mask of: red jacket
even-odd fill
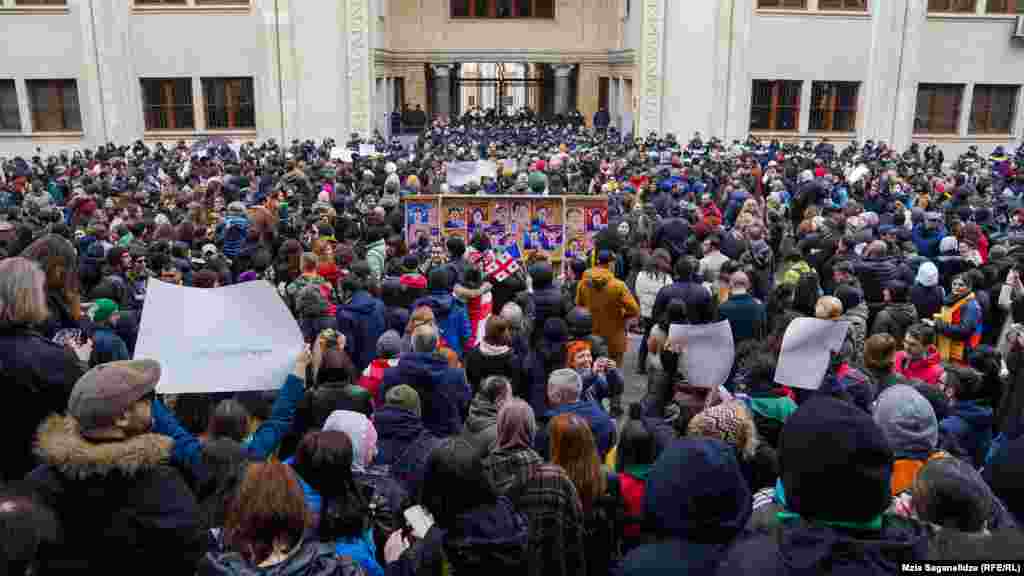
[[[398,359],[375,358],[371,363],[363,372],[358,382],[359,386],[367,390],[370,394],[372,398],[376,399],[379,387],[382,381],[385,369],[397,366]]]
[[[904,351],[895,352],[892,370],[910,380],[914,379],[922,381],[932,386],[938,387],[944,371],[938,351],[935,346],[929,346],[924,358],[916,361],[911,360]]]

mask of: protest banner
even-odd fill
[[[797,318],[790,323],[785,333],[775,375],[775,382],[786,386],[804,389],[815,390],[819,388],[828,369],[832,354],[840,351],[849,328],[849,322],[823,320],[812,318]]]
[[[685,350],[685,361],[687,380],[691,386],[705,388],[717,388],[726,382],[732,370],[735,354],[735,350],[731,326],[727,320],[711,324],[692,325],[686,324],[672,324],[669,328],[669,343]]]
[[[447,182],[450,188],[464,187],[472,182],[480,184],[482,177],[495,178],[497,173],[497,168],[496,163],[492,161],[480,160],[476,161],[450,162],[447,166]]]
[[[274,287],[266,281],[255,281],[214,289],[183,287],[152,279],[147,282],[147,297],[141,320],[135,358],[158,360],[163,372],[157,388],[158,393],[207,393],[278,389],[283,384],[304,344],[300,329]]]
[[[372,144],[359,144],[358,149],[358,155],[364,158],[376,155],[377,153],[376,146]]]

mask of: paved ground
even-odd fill
[[[630,335],[629,340],[629,349],[626,354],[624,360],[625,366],[622,367],[623,376],[625,381],[625,389],[623,397],[623,408],[626,409],[630,403],[637,402],[641,400],[646,393],[647,387],[647,376],[636,374],[636,369],[637,351],[641,340],[639,336]]]

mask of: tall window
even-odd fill
[[[986,9],[988,13],[1009,14],[1024,14],[1024,0],[987,0],[987,4]]]
[[[819,0],[818,8],[821,10],[836,11],[866,11],[867,9],[866,0]]]
[[[969,129],[970,134],[1009,134],[1013,132],[1019,86],[975,85],[974,91]]]
[[[202,81],[206,107],[207,127],[211,129],[224,129],[255,128],[254,86],[252,78],[204,78]]]
[[[33,130],[37,132],[80,131],[82,127],[76,80],[26,80],[32,114]]]
[[[20,115],[17,94],[14,80],[0,80],[0,131],[17,131],[21,130]]]
[[[976,11],[976,0],[928,0],[928,12],[973,13]]]
[[[545,18],[550,19],[554,18],[554,0],[450,0],[450,13],[453,18]]]
[[[145,130],[160,130],[191,129],[195,128],[191,79],[141,79],[145,125]]]
[[[798,81],[776,80],[753,80],[750,130],[784,131],[796,131],[799,127],[800,97],[802,82]]]
[[[758,8],[771,8],[794,9],[807,9],[806,0],[758,0],[757,4]]]
[[[598,107],[608,110],[609,109],[610,81],[610,77],[600,77],[599,79]]]
[[[810,131],[821,131],[852,132],[856,130],[857,107],[859,83],[853,82],[813,82],[812,91],[810,126]]]
[[[918,88],[917,100],[914,123],[914,133],[957,133],[964,85],[954,84],[921,84]]]

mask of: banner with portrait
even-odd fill
[[[405,204],[406,244],[410,250],[414,250],[421,238],[425,238],[428,244],[441,238],[439,222],[438,206],[435,200],[425,200],[423,201],[410,201]]]

